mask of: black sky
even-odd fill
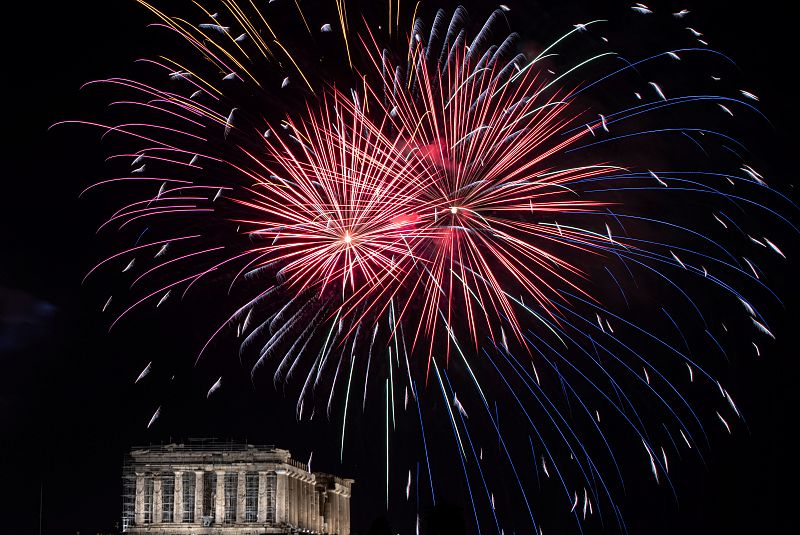
[[[82,94],[78,88],[86,81],[125,72],[136,58],[152,54],[144,28],[152,18],[131,0],[107,2],[14,3],[4,8],[4,130],[0,224],[0,452],[0,531],[13,535],[39,532],[40,489],[43,494],[43,534],[95,533],[111,529],[120,516],[121,458],[131,445],[201,436],[279,444],[304,461],[313,449],[315,468],[354,477],[358,480],[353,502],[355,529],[362,534],[381,513],[382,479],[370,476],[375,458],[369,434],[363,434],[363,456],[339,466],[336,429],[294,423],[292,400],[251,387],[246,369],[208,403],[203,395],[217,371],[213,367],[194,372],[184,336],[143,316],[109,336],[106,319],[98,313],[104,295],[97,287],[81,288],[81,279],[98,258],[114,248],[112,242],[94,237],[102,211],[101,203],[78,200],[78,192],[89,183],[105,176],[106,150],[98,143],[96,132],[79,129],[48,131],[48,126],[62,119],[94,115],[107,101]],[[716,440],[705,467],[697,463],[676,476],[680,506],[667,496],[653,497],[635,486],[623,500],[631,533],[787,533],[791,522],[790,471],[795,448],[789,437],[797,422],[791,361],[797,357],[798,284],[785,281],[797,270],[797,261],[789,254],[790,267],[775,275],[787,308],[772,326],[779,338],[763,359],[732,362],[729,381],[748,420],[749,434],[740,429],[730,440]],[[799,46],[789,15],[769,6],[735,7],[733,3],[715,0],[686,5],[714,46],[734,58],[761,99],[760,106],[776,127],[759,149],[761,159],[769,163],[770,182],[788,193],[794,174],[795,85],[788,81]],[[172,373],[162,370],[142,389],[131,382],[155,353],[175,356],[165,359]],[[144,427],[158,405],[169,405],[157,427],[148,432]],[[555,11],[575,14],[577,23],[588,6],[564,7],[565,1]],[[786,235],[787,251],[798,253],[797,237]],[[669,3],[652,4],[654,8],[671,9],[685,6]],[[515,11],[524,10],[525,1],[509,2]],[[797,213],[785,214],[796,222]]]

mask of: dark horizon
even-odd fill
[[[386,511],[382,475],[382,428],[376,437],[368,421],[353,427],[353,447],[339,460],[339,427],[322,416],[312,421],[296,422],[293,396],[265,379],[253,380],[232,351],[194,366],[195,351],[209,325],[195,326],[190,319],[176,319],[176,328],[144,313],[108,334],[108,317],[99,314],[107,293],[98,282],[83,286],[80,281],[98,259],[114,253],[113,239],[94,234],[105,213],[101,195],[90,201],[77,198],[84,186],[109,175],[103,159],[109,155],[95,131],[77,128],[47,130],[59,120],[98,116],[109,100],[78,90],[87,81],[129,72],[135,59],[154,54],[145,28],[154,18],[133,1],[68,4],[13,3],[5,32],[7,108],[4,208],[0,214],[0,360],[4,378],[0,399],[0,468],[5,484],[2,527],[15,535],[39,533],[41,495],[43,535],[109,533],[120,519],[122,460],[132,447],[209,438],[278,446],[304,462],[313,454],[314,469],[356,479],[352,502],[353,535],[381,534],[390,526],[395,534],[411,509],[404,501]],[[772,326],[778,340],[765,346],[760,359],[734,355],[725,377],[747,422],[728,436],[714,426],[704,464],[696,459],[675,460],[672,473],[678,497],[677,504],[668,488],[653,486],[648,479],[634,477],[621,501],[630,534],[788,533],[791,525],[790,429],[796,420],[792,366],[799,335],[795,330],[800,313],[800,285],[793,279],[799,240],[786,234],[784,250],[789,260],[769,275],[785,306],[772,306]],[[789,61],[798,47],[789,15],[776,8],[739,9],[721,0],[693,1],[685,3],[715,48],[731,56],[760,97],[759,106],[775,127],[755,150],[768,169],[769,183],[796,201],[793,140],[796,124]],[[427,509],[428,533],[459,533],[472,534],[470,506],[448,487],[459,488],[451,471],[438,509]],[[568,10],[580,14],[599,10],[589,2],[578,2]],[[210,385],[223,374],[226,386],[206,400]],[[190,305],[214,309],[214,295],[195,299]],[[154,371],[140,385],[133,382],[151,360]],[[158,407],[168,407],[148,430],[149,420]],[[654,2],[654,9],[666,10],[683,6]],[[522,11],[526,3],[518,0],[511,8]],[[794,222],[798,214],[785,213]]]

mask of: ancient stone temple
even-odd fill
[[[210,444],[173,444],[133,449],[126,460],[123,473],[123,532],[131,534],[173,535],[250,535],[301,533],[350,535],[350,499],[353,480],[322,473],[311,473],[307,464],[292,459],[289,451],[269,446],[257,446],[246,444],[214,443]]]

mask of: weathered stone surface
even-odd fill
[[[349,504],[353,480],[322,473],[310,473],[306,464],[292,459],[289,451],[273,447],[226,443],[196,445],[173,444],[132,449],[126,466],[126,473],[136,477],[133,492],[134,511],[123,519],[124,533],[159,535],[254,535],[287,533],[298,529],[317,534],[350,535]],[[163,522],[162,504],[169,499],[161,482],[163,474],[175,474],[174,494],[172,500],[174,507],[173,522]],[[247,493],[246,480],[248,474],[257,477],[258,489],[248,489],[257,501],[256,518],[249,520],[246,514]],[[195,493],[192,502],[184,504],[183,473],[195,475]],[[225,473],[238,475],[235,487],[227,490],[233,494],[226,500]],[[205,477],[208,472],[216,472],[216,484],[206,490]],[[183,522],[183,511],[186,507],[194,513],[193,522]],[[226,505],[231,502],[235,505],[230,522],[226,522]],[[152,494],[144,492],[146,488],[152,488]]]

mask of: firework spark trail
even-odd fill
[[[168,235],[110,256],[88,272],[115,265],[135,273],[130,287],[137,295],[111,325],[146,303],[170,308],[169,295],[186,293],[211,276],[229,275],[228,294],[250,294],[204,343],[197,360],[225,333],[235,329],[243,357],[253,349],[252,376],[269,362],[275,385],[298,382],[296,418],[314,414],[316,399],[326,402],[328,419],[341,411],[340,460],[345,459],[352,391],[363,381],[362,412],[368,411],[367,392],[384,397],[386,507],[398,478],[391,459],[401,453],[391,446],[409,402],[414,403],[432,502],[436,503],[433,473],[438,445],[430,442],[443,418],[449,421],[477,529],[489,518],[500,533],[511,528],[501,513],[514,507],[496,499],[498,480],[482,469],[481,433],[497,437],[497,457],[507,466],[533,531],[542,531],[541,512],[526,485],[530,467],[541,490],[552,477],[579,529],[606,504],[622,532],[626,529],[605,464],[626,488],[612,427],[615,423],[647,451],[642,463],[657,483],[671,487],[666,448],[680,456],[678,435],[702,459],[706,415],[731,434],[742,415],[711,369],[692,354],[693,330],[675,309],[682,305],[696,319],[705,344],[726,358],[726,341],[708,318],[690,284],[701,284],[743,307],[754,336],[775,338],[767,320],[736,283],[743,282],[773,297],[758,263],[730,246],[731,233],[783,260],[786,246],[728,215],[728,206],[756,209],[798,230],[760,195],[772,192],[762,175],[739,157],[745,144],[722,130],[671,123],[640,129],[641,118],[707,105],[731,119],[745,112],[761,118],[754,93],[739,89],[733,96],[678,92],[668,84],[644,78],[639,72],[660,61],[685,64],[694,56],[733,61],[710,48],[681,47],[628,60],[607,49],[575,58],[556,72],[545,66],[605,20],[577,24],[532,58],[518,52],[521,36],[501,30],[509,7],[501,6],[473,34],[466,9],[436,12],[428,33],[415,5],[406,36],[401,35],[401,2],[388,2],[388,41],[406,43],[395,51],[364,17],[364,30],[349,21],[346,1],[333,0],[339,28],[292,3],[304,34],[341,32],[352,91],[309,68],[308,51],[293,49],[285,29],[254,3],[221,0],[218,12],[194,3],[193,22],[137,0],[159,20],[152,26],[170,31],[198,54],[194,59],[141,59],[138,63],[155,71],[161,83],[113,77],[96,82],[132,95],[113,100],[114,110],[132,110],[135,119],[111,123],[75,121],[129,141],[131,148],[109,157],[109,163],[130,161],[129,175],[96,183],[143,192],[111,213],[97,231],[145,224]],[[708,158],[714,142],[738,157],[733,171],[671,169],[627,160],[626,146],[645,138],[678,134]],[[710,207],[714,222],[730,234],[723,238],[664,213],[648,212],[642,198],[697,199]],[[639,298],[631,290],[642,278],[673,294],[683,304],[653,307],[659,320],[635,317]],[[641,77],[634,104],[597,110],[591,96],[633,74]],[[672,370],[676,363],[690,383],[703,381],[720,390],[723,403],[715,410],[694,407]],[[513,437],[500,430],[501,409],[524,428],[526,458],[533,453],[533,467],[521,463]],[[287,109],[269,113],[240,95],[242,87],[255,94],[285,94]],[[632,10],[653,19],[662,16],[639,3]],[[658,407],[656,418],[638,405],[641,398]],[[771,198],[797,208],[777,191]],[[417,528],[420,504],[417,459]],[[223,388],[220,378],[207,393]],[[147,427],[159,419],[160,405]]]
[[[570,188],[566,184],[607,173],[610,166],[600,164],[556,171],[541,167],[549,156],[559,153],[586,135],[583,131],[552,146],[554,136],[575,118],[566,114],[567,105],[557,93],[539,100],[526,95],[540,93],[541,85],[529,70],[516,77],[513,85],[507,83],[507,69],[516,59],[503,64],[497,51],[488,59],[490,50],[475,66],[474,60],[485,38],[482,30],[467,52],[465,43],[451,49],[445,68],[428,67],[422,40],[412,40],[414,62],[408,75],[420,92],[420,99],[396,89],[396,67],[387,62],[387,54],[370,56],[376,68],[380,65],[385,91],[384,111],[392,118],[399,138],[408,135],[417,140],[408,150],[423,172],[438,176],[423,198],[433,207],[433,215],[423,212],[420,218],[420,229],[435,239],[427,241],[429,262],[425,269],[431,278],[423,284],[427,299],[414,344],[423,333],[429,338],[429,359],[433,351],[439,307],[447,308],[449,320],[455,307],[465,309],[474,342],[478,344],[478,323],[485,323],[492,337],[499,327],[489,318],[501,315],[510,320],[517,339],[522,336],[515,312],[505,296],[501,279],[511,277],[546,310],[549,306],[551,286],[541,273],[547,273],[580,291],[570,279],[556,272],[562,270],[581,277],[581,270],[534,244],[541,237],[582,249],[577,231],[566,240],[541,226],[513,220],[516,215],[534,212],[592,211],[603,204],[583,199],[549,200]],[[476,265],[485,276],[479,281],[462,268],[456,273],[455,266]],[[500,261],[502,271],[493,270],[486,257]],[[451,40],[459,14],[455,14],[446,41]],[[453,272],[462,283],[461,292],[453,288]],[[492,312],[480,318],[475,309]],[[515,148],[505,146],[513,136]],[[539,155],[530,159],[531,151]]]

